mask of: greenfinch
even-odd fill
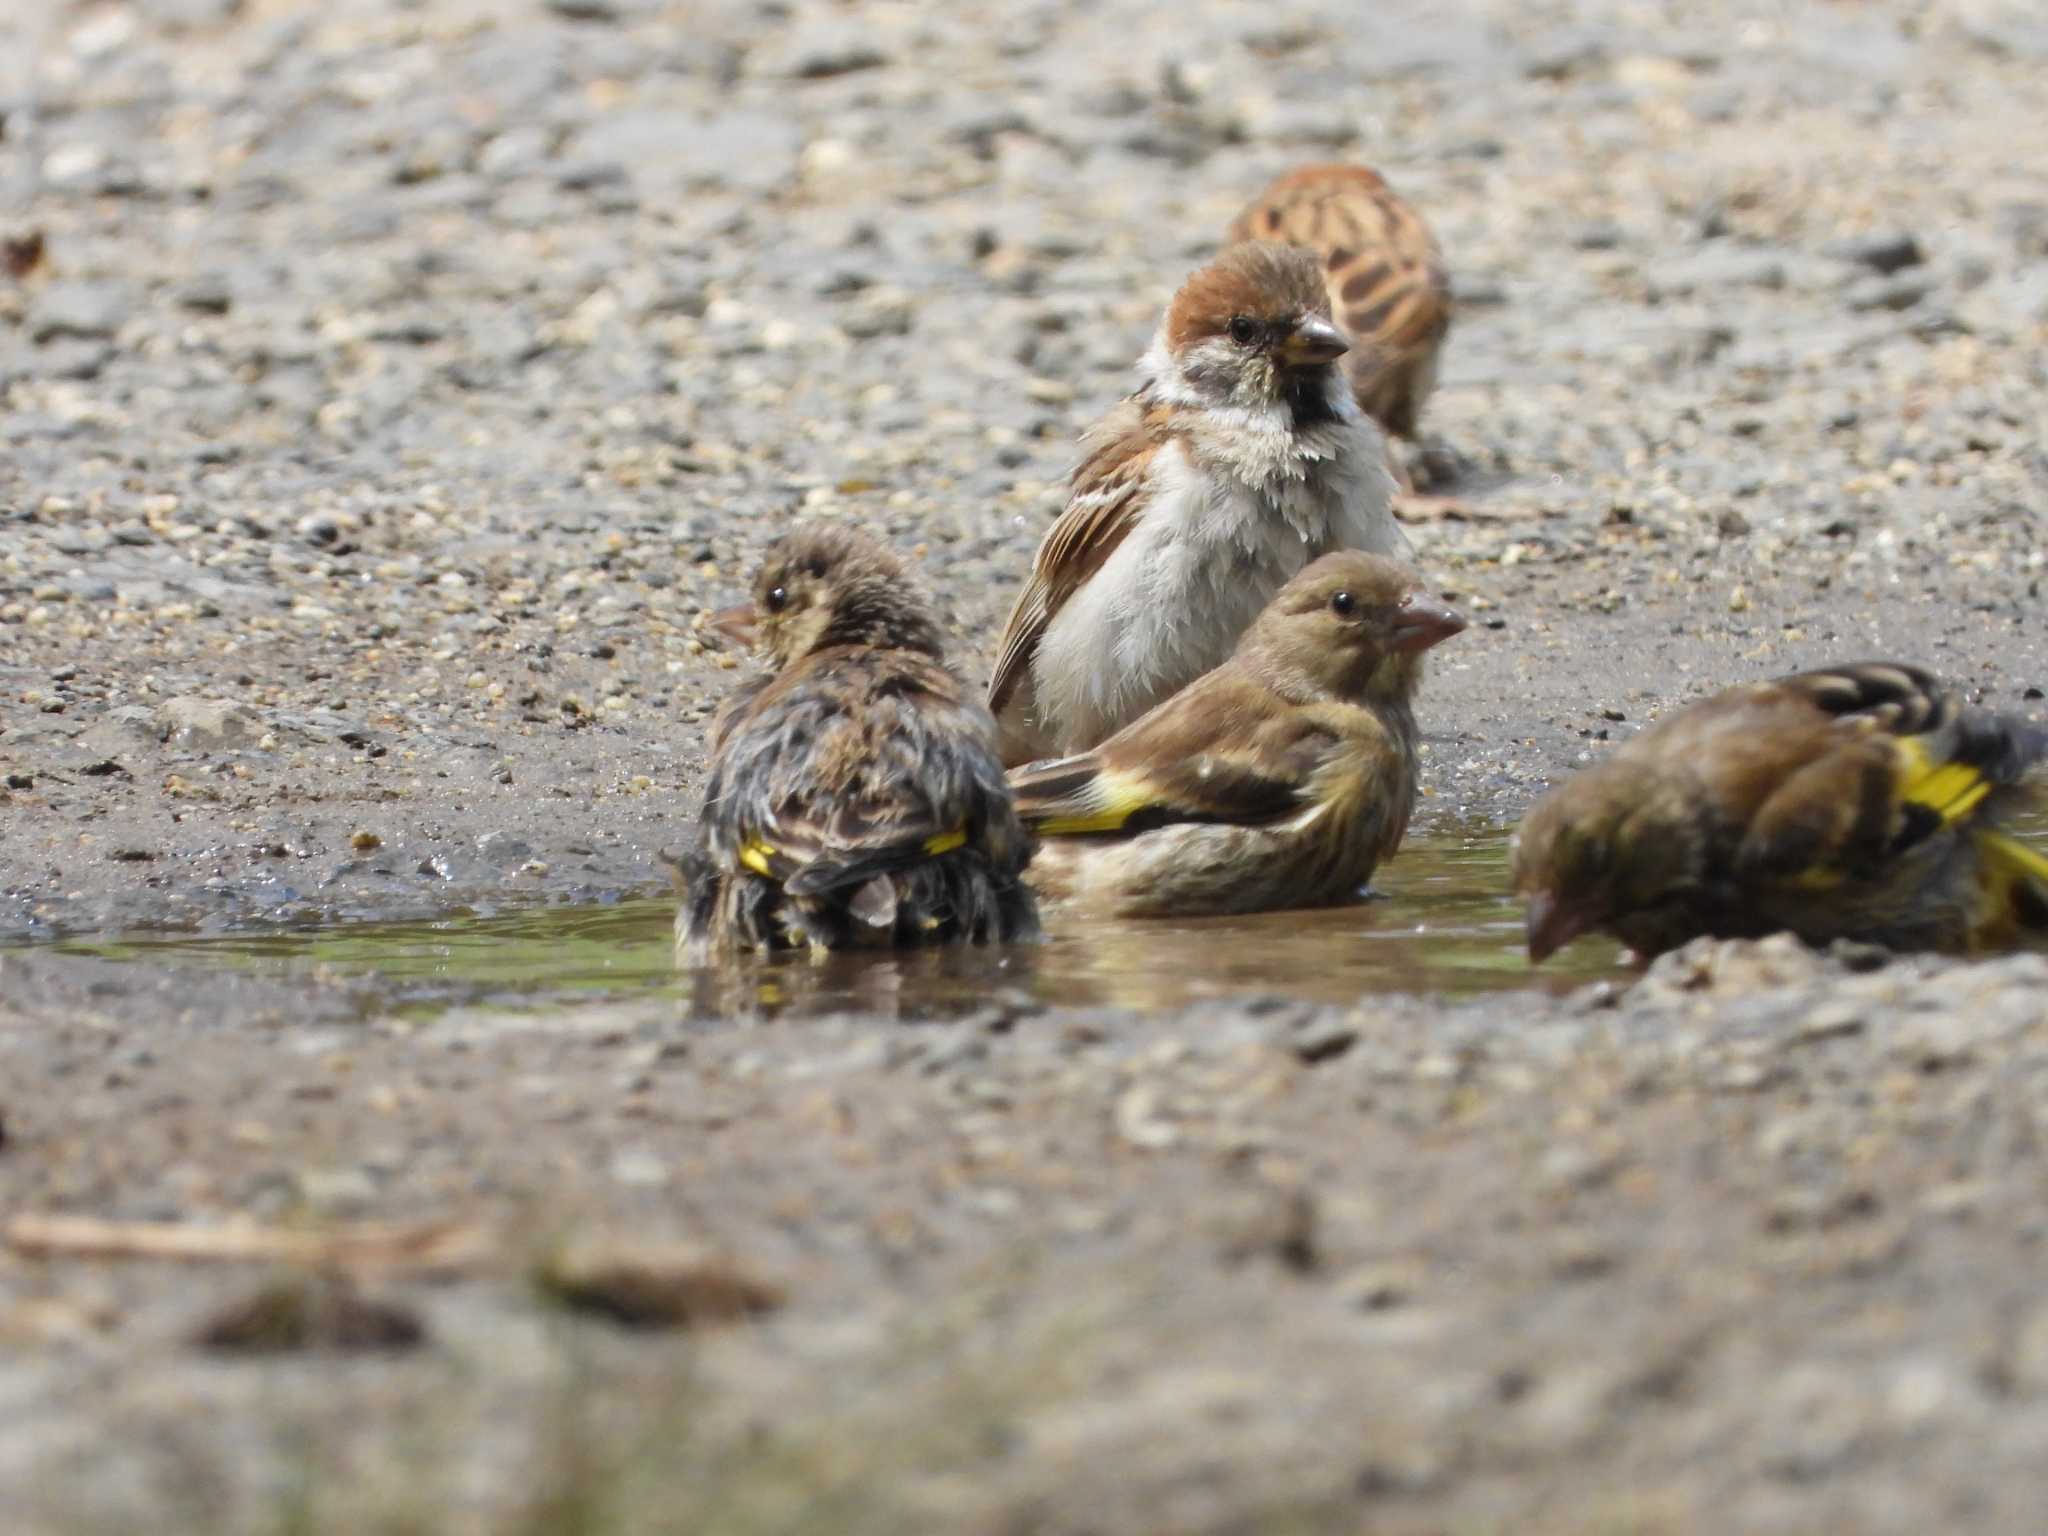
[[[744,684],[722,707],[711,731],[711,763],[696,845],[675,862],[683,896],[675,927],[678,953],[691,962],[733,951],[1022,940],[1039,932],[1034,897],[1020,877],[1034,846],[1017,818],[994,746],[994,720],[944,663],[940,633],[927,602],[894,556],[868,536],[820,523],[787,535],[771,547],[756,577],[753,605],[718,616],[721,629],[755,638],[772,669]]]
[[[1011,773],[1021,817],[1043,840],[1035,880],[1082,909],[1117,916],[1215,914],[1322,905],[1354,898],[1401,842],[1418,792],[1417,733],[1412,703],[1424,652],[1465,627],[1458,613],[1421,592],[1414,571],[1385,557],[1345,550],[1318,558],[1282,586],[1226,660],[1089,752],[1024,766]]]
[[[1849,938],[1897,949],[1976,953],[2048,938],[2048,859],[1999,828],[2034,796],[2033,778],[2048,745],[2039,727],[1970,707],[1920,667],[1871,661],[1730,689],[1663,720],[1542,798],[1521,823],[1513,854],[1513,886],[1527,901],[1527,952],[1538,963],[1580,934],[1607,931],[1646,959],[1698,936],[1751,937],[1789,930],[1814,945]]]

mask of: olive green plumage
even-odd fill
[[[1972,708],[1917,666],[1872,661],[1731,689],[1672,715],[1550,793],[1526,817],[1515,839],[1514,887],[1528,898],[1528,951],[1537,962],[1581,933],[1605,930],[1647,957],[1701,935],[1752,938],[1787,929],[1816,944],[1848,937],[1900,949],[1974,953],[2048,940],[2048,859],[1998,829],[2004,820],[2036,799],[2047,740],[2035,725]]]
[[[1033,845],[1016,817],[994,748],[994,724],[985,707],[944,665],[939,632],[925,601],[893,555],[869,538],[842,528],[819,524],[788,535],[771,548],[755,581],[753,609],[725,616],[729,625],[754,628],[773,669],[743,685],[722,708],[712,729],[712,759],[697,843],[677,864],[684,895],[675,926],[678,951],[691,960],[729,951],[1023,940],[1038,933],[1034,900],[1020,877]]]
[[[1419,592],[1413,571],[1385,558],[1347,550],[1320,558],[1284,585],[1224,662],[1087,753],[1024,766],[1011,772],[1021,816],[1043,841],[1031,878],[1046,892],[1102,915],[1127,916],[1246,912],[1352,900],[1403,837],[1417,793],[1416,728],[1412,705],[1423,651],[1464,627],[1457,614]]]

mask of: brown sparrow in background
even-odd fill
[[[1336,363],[1348,346],[1332,322],[1320,264],[1302,249],[1255,241],[1234,246],[1184,282],[1140,366],[1141,386],[1086,433],[1063,513],[1045,537],[1003,637],[990,689],[1005,765],[1089,749],[1222,661],[1281,585],[1317,556],[1348,547],[1407,559],[1409,542],[1393,519],[1385,439],[1359,407]]]
[[[1413,441],[1422,407],[1435,385],[1440,351],[1451,322],[1451,284],[1436,242],[1417,212],[1395,195],[1379,174],[1363,166],[1327,164],[1300,167],[1279,177],[1254,198],[1225,232],[1227,241],[1271,240],[1309,249],[1322,265],[1334,315],[1352,346],[1343,363],[1359,406],[1389,432]]]
[[[1392,856],[1402,840],[1417,795],[1417,729],[1412,703],[1424,652],[1465,628],[1459,614],[1420,591],[1414,571],[1381,557],[1346,550],[1321,557],[1288,582],[1243,637],[1230,659],[1088,753],[1012,771],[1019,815],[1043,839],[1031,882],[1092,912],[1118,916],[1215,914],[1320,905],[1355,899],[1379,863]]]

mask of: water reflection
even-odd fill
[[[686,988],[693,1013],[725,1017],[855,1009],[903,1018],[946,1017],[1001,1001],[1072,1007],[1156,1008],[1258,992],[1346,1004],[1370,993],[1461,994],[1528,987],[1560,993],[1593,978],[1618,974],[1619,947],[1600,941],[1585,942],[1536,973],[1523,957],[1521,911],[1506,895],[1507,834],[1489,829],[1412,842],[1382,874],[1379,899],[1339,908],[1202,919],[1090,922],[1050,907],[1045,944],[997,950],[916,951],[891,955],[834,956],[820,963],[793,956],[694,974]]]
[[[1533,973],[1522,955],[1520,913],[1505,895],[1506,834],[1488,829],[1415,840],[1381,873],[1381,898],[1341,908],[1232,918],[1091,923],[1049,908],[1047,942],[1031,946],[848,954],[816,961],[799,954],[678,972],[670,950],[671,903],[659,900],[394,924],[360,924],[203,938],[140,935],[113,942],[71,941],[63,949],[149,963],[230,967],[277,977],[319,975],[356,982],[366,1008],[422,1013],[459,1003],[540,1007],[589,996],[674,995],[691,1018],[779,1017],[850,1011],[908,1020],[955,1017],[994,1005],[1152,1008],[1256,992],[1347,1003],[1367,993],[1459,993],[1534,987],[1555,992],[1616,971],[1617,947],[1588,941]]]

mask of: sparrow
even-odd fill
[[[996,757],[992,717],[944,663],[940,633],[929,605],[894,555],[864,534],[818,523],[786,535],[770,548],[754,581],[752,605],[717,616],[727,633],[754,635],[771,669],[741,686],[721,708],[711,730],[711,762],[696,844],[675,861],[683,898],[676,920],[677,953],[693,963],[723,952],[805,947],[815,952],[857,945],[1020,940],[1037,935],[1036,902],[1020,876],[1032,853]]]
[[[1420,591],[1414,571],[1383,557],[1348,550],[1320,557],[1284,585],[1224,663],[1088,752],[1013,770],[1020,817],[1043,839],[1034,876],[1043,890],[1108,916],[1217,914],[1331,904],[1354,898],[1402,841],[1415,802],[1418,773],[1413,698],[1424,652],[1465,628],[1460,614]]]
[[[1451,324],[1451,285],[1437,242],[1417,212],[1393,192],[1381,176],[1365,166],[1320,164],[1299,167],[1278,177],[1252,200],[1225,232],[1227,241],[1270,240],[1307,248],[1321,265],[1333,312],[1351,347],[1342,364],[1360,408],[1390,433],[1413,441],[1422,407],[1435,386],[1441,349]]]
[[[1219,663],[1284,582],[1320,554],[1348,547],[1406,558],[1410,546],[1392,516],[1384,438],[1362,414],[1335,363],[1346,353],[1315,258],[1292,247],[1256,242],[1236,245],[1183,282],[1140,366],[1140,387],[1085,433],[1063,513],[1045,536],[1003,635],[989,691],[1006,764],[1089,749]]]
[[[2039,794],[2030,778],[2048,753],[2048,734],[2025,722],[1968,707],[1926,670],[1898,663],[1866,662],[1734,688],[1678,712],[1549,793],[1528,814],[1514,839],[1513,885],[1527,900],[1527,953],[1538,963],[1582,933],[1605,930],[1647,958],[1701,935],[1751,938],[1787,929],[1816,946],[1846,937],[1900,949],[1973,953],[2048,940],[2048,859],[2000,828]]]

